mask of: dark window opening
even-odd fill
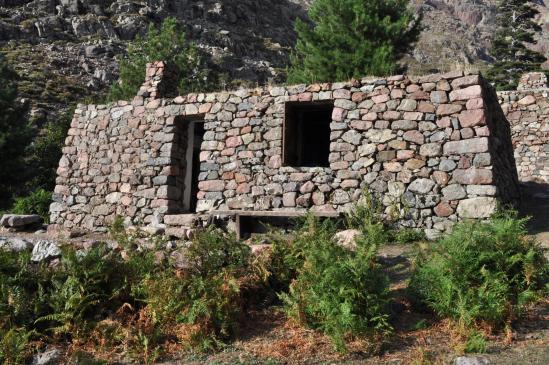
[[[285,104],[284,138],[283,136],[283,163],[285,166],[306,167],[329,167],[330,140],[330,126],[333,108],[333,104],[325,102],[291,102]]]

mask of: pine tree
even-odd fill
[[[535,31],[541,30],[540,26],[534,22],[534,17],[539,13],[532,5],[530,1],[524,0],[500,0],[497,5],[497,9],[498,13],[497,17],[498,29],[493,40],[492,49],[491,54],[495,61],[491,69],[487,71],[487,78],[493,82],[498,90],[509,90],[516,89],[519,80],[522,75],[527,72],[532,72],[541,71],[541,64],[547,59],[543,55],[528,48],[526,45],[535,43],[533,35]]]
[[[291,67],[287,78],[290,83],[337,81],[347,80],[353,77],[362,77],[368,75],[375,75],[379,76],[391,74],[399,70],[398,61],[417,39],[420,32],[420,19],[407,8],[408,0],[316,0],[310,9],[309,16],[312,23],[304,22],[298,19],[295,26],[298,37],[297,45],[291,59]]]
[[[26,174],[24,162],[24,154],[33,137],[33,129],[25,118],[26,112],[26,108],[21,102],[17,100],[16,74],[9,66],[0,54],[0,209],[7,208],[14,194],[20,191],[22,181],[23,183]]]
[[[134,97],[145,79],[145,68],[147,63],[155,61],[165,61],[173,63],[179,68],[180,74],[179,90],[182,94],[194,91],[204,91],[210,89],[213,84],[214,74],[207,69],[204,59],[199,53],[197,47],[186,39],[186,35],[177,19],[168,16],[163,22],[159,30],[151,23],[146,37],[137,39],[128,46],[127,56],[120,61],[120,75],[119,82],[113,85],[108,96],[108,100],[127,100]]]

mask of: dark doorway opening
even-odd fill
[[[188,119],[181,116],[178,121],[177,126],[179,133],[177,152],[180,163],[179,167],[181,172],[178,179],[177,185],[182,190],[180,213],[195,213],[198,200],[197,195],[199,191],[198,185],[200,172],[200,158],[201,146],[203,141],[204,131],[204,121],[198,118]]]
[[[332,117],[333,107],[333,102],[290,102],[285,105],[284,133],[283,140],[283,163],[285,166],[304,167],[329,167],[330,140],[330,125]]]
[[[201,121],[193,121],[193,134],[192,153],[191,182],[190,188],[191,194],[189,205],[190,212],[196,212],[197,202],[198,200],[197,195],[199,191],[198,184],[199,180],[200,168],[200,158],[201,146],[203,141],[204,131],[204,123]]]

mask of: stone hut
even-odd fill
[[[134,99],[106,105],[77,105],[60,162],[53,203],[50,208],[52,227],[63,229],[103,230],[118,214],[134,224],[166,226],[168,233],[183,236],[198,214],[247,216],[254,215],[294,216],[309,210],[321,215],[334,215],[350,208],[360,197],[364,188],[380,196],[388,212],[398,212],[403,226],[422,228],[432,235],[446,230],[458,219],[489,217],[499,202],[512,202],[520,194],[509,125],[499,104],[497,94],[480,75],[455,72],[418,77],[398,76],[352,80],[348,82],[272,87],[224,92],[178,95],[171,80],[177,73],[162,61],[148,65],[145,82]]]

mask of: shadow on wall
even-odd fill
[[[549,231],[549,184],[540,182],[526,182],[521,184],[522,197],[519,209],[521,216],[530,216],[531,218],[528,225],[528,229],[531,234],[536,234]]]
[[[519,181],[511,136],[511,126],[498,102],[498,98],[494,88],[484,81],[485,84],[483,88],[485,94],[486,111],[487,123],[489,127],[491,135],[496,138],[490,138],[490,157],[495,160],[490,162],[493,167],[492,172],[494,181],[494,185],[499,189],[498,194],[504,203],[509,203],[515,205],[519,202],[521,195]]]

